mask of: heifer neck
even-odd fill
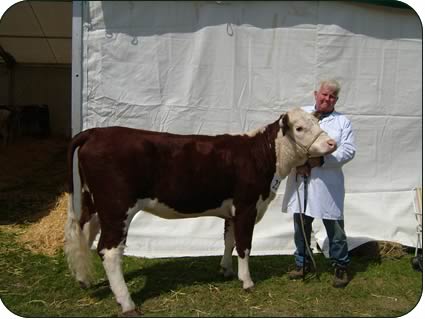
[[[279,130],[279,128],[278,123],[273,123],[267,126],[266,125],[264,132],[261,133],[262,140],[261,143],[263,147],[263,150],[267,164],[266,164],[269,169],[273,171],[276,165],[276,161],[275,142],[277,134]],[[265,164],[264,162],[263,165]]]
[[[295,144],[291,144],[283,135],[281,128],[278,121],[268,125],[261,134],[262,138],[261,142],[267,163],[263,161],[262,165],[267,167],[268,170],[279,180],[281,180],[287,176],[292,168],[301,160],[305,157],[304,152],[300,152],[297,148]]]
[[[288,138],[289,134],[284,135],[280,129],[277,135],[275,144],[276,146],[276,174],[282,179],[289,175],[290,171],[294,168],[298,166],[303,164],[308,158],[308,153],[303,146],[301,149],[294,141],[292,136]]]

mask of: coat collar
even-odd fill
[[[319,112],[320,116],[319,120],[322,120],[330,116],[331,115],[335,112],[335,109],[334,109],[330,112]],[[316,111],[316,106],[314,106],[313,109],[313,111]]]
[[[319,120],[320,121],[326,120],[325,121],[335,118],[334,117],[338,114],[335,110],[335,109],[331,112],[325,113],[320,114],[322,115]],[[315,112],[315,105],[312,105],[305,107],[304,110],[311,113]]]

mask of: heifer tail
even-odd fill
[[[83,206],[82,201],[82,183],[79,171],[78,158],[78,152],[74,151],[86,142],[89,137],[89,132],[86,131],[79,134],[73,138],[69,146],[68,153],[68,191],[69,195],[68,202],[68,216],[65,228],[65,240],[64,251],[67,257],[68,264],[71,272],[80,284],[85,287],[89,286],[92,278],[92,266],[91,253],[88,240],[85,235],[81,227],[80,220],[82,213]]]

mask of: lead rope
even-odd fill
[[[303,215],[304,215],[306,211],[307,201],[307,190],[308,184],[307,186],[308,177],[304,175],[304,209],[302,210],[298,184],[297,174],[295,174],[296,186],[297,197],[299,206],[300,214],[300,218],[302,233],[304,238],[303,267],[303,281],[305,278],[306,253],[305,255],[306,249],[312,262],[314,270],[315,275],[314,276],[318,278],[317,273],[317,267],[312,252],[308,243],[304,225],[304,219]]]

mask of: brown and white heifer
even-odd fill
[[[70,144],[68,156],[69,164],[69,206],[68,219],[65,231],[65,250],[72,273],[83,286],[89,285],[90,275],[89,248],[100,229],[100,236],[97,249],[102,261],[112,290],[124,313],[135,312],[135,307],[123,277],[121,262],[128,229],[132,219],[138,211],[142,210],[167,219],[213,216],[225,219],[225,246],[221,267],[225,277],[232,274],[232,251],[236,245],[238,260],[238,277],[243,283],[243,289],[250,289],[254,285],[250,275],[248,263],[254,226],[263,216],[270,202],[274,199],[279,182],[288,175],[291,169],[304,163],[308,157],[319,156],[333,152],[336,148],[336,142],[320,129],[317,118],[297,108],[289,111],[273,123],[247,134],[207,136],[203,135],[180,135],[120,127],[96,128],[86,130],[75,136]]]

